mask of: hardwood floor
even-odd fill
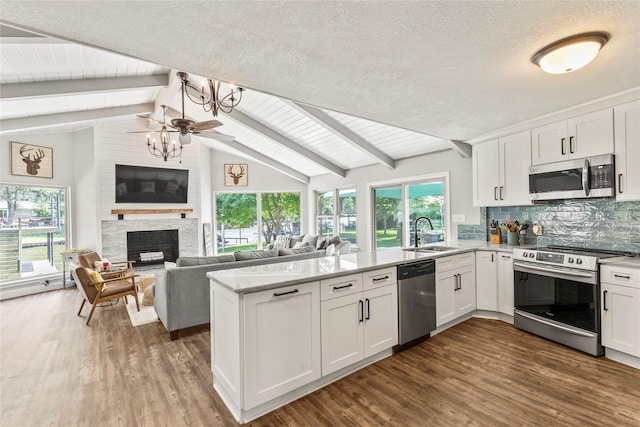
[[[640,426],[640,371],[603,358],[595,358],[523,332],[503,322],[473,318],[418,345],[366,368],[252,422],[252,426],[344,425],[355,426],[385,425],[430,426],[470,425],[475,426]],[[150,425],[232,426],[237,424],[213,389],[210,367],[210,332],[205,326],[182,332],[179,340],[170,342],[168,332],[158,323],[132,328],[123,304],[97,309],[90,327],[76,315],[81,300],[77,291],[72,288],[0,302],[0,425],[5,426],[80,425]]]

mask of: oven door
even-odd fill
[[[599,301],[598,278],[597,272],[584,271],[558,267],[551,267],[518,261],[514,265],[514,308],[526,313],[564,325],[569,325],[580,329],[597,333],[599,332]]]
[[[521,329],[596,356],[601,356],[605,353],[601,343],[600,334],[599,285],[597,272],[582,271],[567,268],[518,261],[514,263],[514,326]]]

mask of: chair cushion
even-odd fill
[[[105,291],[101,294],[101,298],[117,294],[123,292],[129,291],[133,291],[133,285],[132,280],[120,280],[118,281],[109,282]]]

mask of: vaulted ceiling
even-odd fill
[[[468,150],[460,141],[472,142],[491,132],[562,109],[640,87],[640,9],[637,2],[572,1],[568,2],[340,2],[136,2],[2,1],[0,7],[0,55],[0,129],[1,133],[68,131],[113,120],[131,120],[134,126],[145,125],[136,115],[148,113],[161,120],[161,103],[180,111],[178,70],[231,82],[249,88],[235,113],[217,117],[224,125],[216,130],[234,137],[235,141],[206,139],[205,143],[215,148],[237,152],[268,164],[302,181],[323,173],[346,174],[349,169],[374,163],[393,168],[397,159],[445,149]],[[532,54],[546,44],[569,35],[594,30],[610,32],[611,39],[594,62],[584,69],[565,75],[547,75],[529,61]],[[190,105],[186,113],[197,120],[209,120],[211,116]]]

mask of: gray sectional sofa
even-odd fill
[[[257,265],[284,262],[325,256],[327,249],[319,249],[314,245],[307,244],[300,247],[287,247],[260,251],[238,252],[231,254],[212,257],[184,257],[178,258],[175,267],[166,267],[163,271],[156,274],[154,291],[154,306],[157,314],[162,323],[169,332],[172,340],[178,339],[180,329],[203,324],[210,323],[210,307],[209,280],[206,276],[207,272]],[[339,242],[337,252],[349,250],[350,244]]]

